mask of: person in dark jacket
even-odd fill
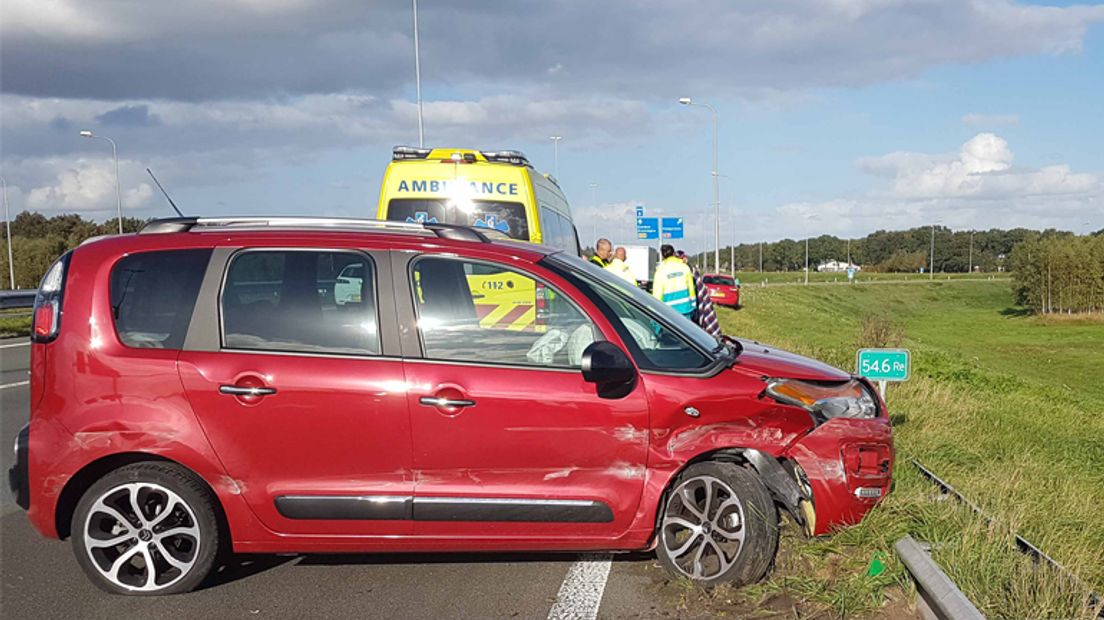
[[[704,284],[701,272],[690,263],[688,255],[680,251],[679,256],[690,266],[694,279],[696,295],[696,305],[693,319],[701,328],[714,337],[721,337],[722,333],[712,300],[708,289]]]

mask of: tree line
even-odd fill
[[[901,231],[878,231],[863,237],[849,240],[830,235],[823,235],[808,239],[810,269],[821,263],[832,260],[844,262],[848,260],[868,271],[889,272],[914,272],[929,268],[932,239],[931,226]],[[938,272],[967,272],[971,267],[981,271],[999,271],[1012,248],[1032,232],[1025,229],[975,231],[972,252],[970,246],[970,232],[956,232],[943,227],[936,227],[934,268]],[[741,244],[736,246],[735,259],[737,271],[755,271],[759,269],[761,251],[763,271],[802,271],[805,266],[805,240],[786,239],[761,244]],[[722,262],[731,260],[731,247],[722,250]]]
[[[819,264],[831,260],[845,262],[849,259],[869,272],[918,272],[922,267],[925,271],[933,261],[935,272],[946,273],[975,271],[992,272],[1007,270],[1009,257],[1016,246],[1029,238],[1044,238],[1066,236],[1072,234],[1051,229],[1042,232],[1021,228],[1006,230],[996,229],[969,231],[954,231],[946,227],[936,226],[934,230],[934,261],[931,260],[932,227],[920,227],[898,231],[880,230],[860,238],[847,239],[829,235],[823,235],[809,239],[809,265],[812,270]],[[805,240],[786,239],[773,242],[738,244],[735,248],[735,271],[759,271],[761,254],[763,271],[802,271],[805,266]],[[729,245],[721,250],[722,270],[731,270],[732,249]]]
[[[16,287],[26,289],[37,288],[42,277],[51,264],[61,255],[87,239],[100,235],[118,233],[118,218],[112,218],[101,224],[86,219],[76,214],[61,214],[49,218],[39,213],[24,211],[11,220],[12,250]],[[0,282],[4,283],[3,288],[7,288],[9,271],[6,234],[0,230]],[[123,217],[123,228],[125,232],[135,232],[145,224],[146,220]]]
[[[1041,313],[1104,312],[1104,230],[1092,235],[1082,236],[1063,234],[1046,236],[1032,235],[1016,246],[1010,257],[1009,266],[1014,273],[1013,290],[1019,304]]]
[[[1038,312],[1104,311],[1104,230],[1085,236],[1055,230],[1035,231],[1020,228],[1008,230],[953,231],[945,227],[935,227],[935,270],[939,272],[994,271],[1014,271],[1013,289],[1018,302]],[[49,217],[25,210],[10,222],[17,288],[36,288],[47,269],[57,257],[89,238],[118,232],[118,219],[112,218],[100,224],[72,213]],[[930,226],[901,231],[880,231],[851,240],[825,235],[809,239],[809,263],[811,267],[828,260],[847,261],[849,251],[851,261],[869,271],[914,272],[929,266],[932,230]],[[736,271],[758,271],[761,250],[763,271],[801,271],[805,264],[805,240],[785,239],[769,243],[737,245],[735,249]],[[148,220],[123,217],[123,228],[126,233],[138,231]],[[0,274],[8,274],[6,239],[0,236]],[[731,247],[722,248],[722,268],[730,270]]]

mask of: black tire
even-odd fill
[[[218,557],[220,537],[219,523],[215,510],[216,499],[207,487],[190,471],[176,464],[163,462],[141,462],[124,466],[110,472],[89,487],[77,505],[71,523],[72,546],[78,563],[92,582],[100,588],[114,594],[146,596],[185,593],[198,587],[212,570]],[[148,580],[147,559],[151,559],[155,568],[152,586]],[[132,496],[142,512],[140,519],[133,508]],[[109,540],[123,540],[117,545],[98,545]],[[118,517],[126,519],[128,523],[122,524]],[[118,570],[111,570],[118,561]]]
[[[707,461],[692,465],[679,475],[671,486],[661,510],[656,549],[658,560],[673,576],[685,578],[705,587],[728,584],[739,586],[754,583],[765,577],[773,563],[778,547],[778,513],[770,494],[756,473],[735,463]],[[695,510],[711,517],[705,520],[696,517]],[[699,522],[696,530],[684,525]],[[738,544],[733,536],[738,537],[743,532]]]

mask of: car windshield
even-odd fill
[[[630,284],[610,271],[598,267],[592,263],[562,252],[547,256],[544,260],[564,269],[581,280],[584,286],[600,287],[602,296],[613,295],[628,301],[650,315],[653,320],[665,325],[686,340],[702,350],[716,354],[723,350],[723,345],[715,338],[703,330],[699,326],[644,291]]]
[[[735,286],[735,281],[731,276],[707,275],[703,276],[703,281],[705,284],[729,286]]]

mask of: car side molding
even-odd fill
[[[275,498],[276,509],[285,518],[299,520],[406,520],[425,521],[606,523],[614,521],[611,508],[603,502],[588,500],[504,498],[380,496],[352,496],[288,495]]]

